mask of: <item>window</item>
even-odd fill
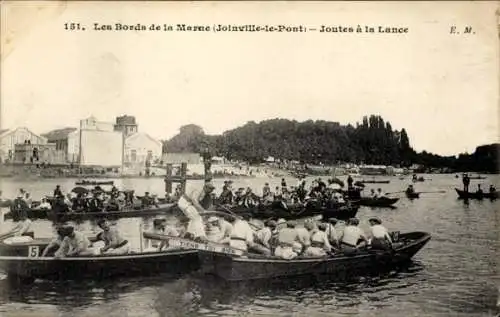
[[[136,162],[137,158],[137,151],[135,150],[131,150],[131,160],[132,162]]]

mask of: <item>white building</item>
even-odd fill
[[[152,163],[161,160],[162,156],[162,141],[157,140],[145,133],[138,132],[129,135],[125,138],[124,155],[124,163],[137,164],[144,165],[148,160]]]
[[[8,129],[0,131],[0,158],[3,163],[8,160],[12,161],[14,158],[15,144],[24,144],[27,140],[31,144],[47,144],[47,138],[36,134],[24,127],[20,127],[12,130]]]
[[[90,166],[122,166],[123,160],[124,138],[122,132],[114,130],[114,124],[109,122],[97,121],[94,116],[80,121],[80,128],[75,131],[68,134],[68,161]]]

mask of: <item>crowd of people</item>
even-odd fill
[[[61,187],[57,185],[51,198],[42,198],[40,202],[34,202],[31,198],[30,194],[23,189],[20,189],[18,194],[11,205],[11,213],[18,215],[27,212],[28,209],[47,210],[52,210],[57,213],[63,213],[72,211],[79,212],[120,211],[124,209],[144,209],[152,207],[159,207],[158,197],[147,192],[141,197],[136,197],[134,191],[120,191],[114,186],[107,192],[97,185],[94,189],[87,191],[81,191],[77,193],[71,192],[63,194]]]
[[[340,190],[340,186],[331,179],[326,183],[320,178],[312,181],[309,187],[306,186],[306,181],[301,178],[296,186],[288,186],[284,178],[281,181],[281,186],[276,186],[273,190],[267,181],[262,189],[261,197],[254,193],[250,187],[245,188],[241,187],[234,191],[232,185],[232,181],[225,181],[223,187],[222,192],[217,200],[220,204],[229,205],[242,205],[248,207],[253,207],[262,204],[266,205],[278,202],[285,206],[299,204],[304,204],[311,200],[326,202],[345,203],[343,192]]]
[[[369,244],[371,248],[389,250],[393,248],[393,240],[379,218],[369,218],[371,232],[368,236],[359,226],[359,220],[355,218],[350,219],[342,231],[337,226],[338,220],[332,218],[325,222],[310,220],[305,221],[304,225],[300,227],[296,221],[287,221],[283,219],[266,221],[263,227],[259,227],[251,222],[249,215],[234,216],[230,215],[218,216],[214,215],[209,217],[205,222],[200,214],[199,205],[192,196],[184,195],[179,200],[179,206],[190,221],[182,232],[177,231],[176,236],[200,242],[209,242],[226,245],[239,250],[271,256],[272,255],[285,259],[292,259],[298,256],[312,257],[325,256],[341,252],[349,254],[364,250]]]

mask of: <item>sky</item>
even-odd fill
[[[495,2],[449,2],[437,3],[420,2],[416,3],[383,2],[379,3],[297,3],[276,2],[222,3],[115,3],[79,2],[66,4],[57,2],[10,3],[2,7],[2,58],[1,62],[0,125],[1,129],[25,126],[37,134],[68,126],[77,127],[80,119],[93,115],[102,121],[114,121],[116,116],[127,114],[137,117],[139,130],[159,139],[167,139],[175,135],[183,124],[198,124],[209,134],[217,134],[253,121],[277,118],[336,121],[342,124],[361,122],[363,115],[379,114],[396,129],[406,128],[413,148],[444,155],[473,152],[478,145],[499,142],[498,116],[499,70],[499,45]],[[212,26],[216,24],[301,25],[311,28],[326,26],[394,26],[408,28],[408,34],[370,33],[322,33],[311,31],[303,33],[180,32],[126,31],[93,31],[93,23],[116,24],[191,24]],[[70,22],[80,23],[86,31],[65,31],[64,24]],[[466,26],[471,26],[475,34],[450,34],[451,25],[461,31]]]

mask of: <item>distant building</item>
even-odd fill
[[[12,130],[9,129],[0,131],[0,158],[2,162],[10,161],[14,161],[15,145],[29,143],[35,145],[46,144],[48,140],[44,137],[36,134],[24,127],[20,127]]]
[[[79,163],[80,165],[118,167],[122,165],[123,161],[124,138],[122,132],[115,131],[113,122],[98,121],[95,117],[91,117],[80,121],[80,129],[74,131],[68,134],[68,153],[67,158],[69,162]]]
[[[162,158],[162,142],[153,138],[147,134],[137,132],[132,134],[125,137],[124,158],[124,162],[127,163],[144,165],[148,161],[152,163],[160,161]]]
[[[72,162],[69,157],[69,147],[68,143],[69,135],[74,132],[78,130],[77,128],[69,127],[65,128],[54,130],[41,135],[46,137],[48,143],[52,143],[56,145],[55,149],[64,153],[64,162]]]
[[[66,163],[65,156],[65,152],[56,149],[56,143],[38,144],[32,144],[25,143],[21,144],[15,144],[14,161],[16,163],[28,163],[32,164],[43,163],[58,164],[62,164]]]
[[[138,132],[138,125],[136,122],[136,118],[133,116],[124,115],[122,116],[116,117],[116,122],[114,126],[114,130],[117,131],[122,131],[125,135],[126,137],[130,135],[134,134]]]

